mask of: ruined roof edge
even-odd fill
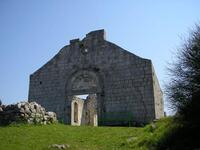
[[[137,55],[121,47],[116,44],[106,40],[106,33],[104,29],[99,29],[101,30],[95,30],[88,33],[86,35],[81,41],[85,39],[92,38],[97,38],[98,36],[98,39],[103,40],[107,42],[111,45],[120,48],[118,49],[122,49],[125,52],[133,56],[134,57],[136,57],[140,59],[145,60],[151,61],[151,59],[144,58]],[[63,46],[58,52],[57,54],[56,54],[51,58],[50,59],[48,62],[43,65],[38,69],[31,74],[32,75],[40,71],[44,66],[48,65],[51,61],[57,57],[60,52],[64,50],[71,45],[76,44],[74,43],[80,42],[79,38],[74,39],[70,40],[68,45]]]

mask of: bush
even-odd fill
[[[173,109],[177,110],[177,114],[179,114],[179,118],[180,118],[185,122],[194,124],[194,123],[199,125],[200,119],[197,114],[199,113],[200,107],[200,53],[200,25],[196,25],[195,30],[191,31],[189,39],[185,41],[185,42],[179,50],[178,48],[177,58],[176,63],[175,61],[169,69],[170,75],[170,82],[166,87],[167,95]]]
[[[200,125],[200,119],[199,115],[200,105],[200,25],[196,25],[195,29],[191,31],[189,39],[185,41],[185,42],[179,50],[178,48],[177,59],[172,65],[169,70],[170,74],[170,83],[166,87],[167,95],[170,103],[173,109],[177,111],[174,123],[179,126],[172,131],[167,132],[171,134],[165,136],[160,145],[157,149],[183,149],[181,150],[200,149],[200,135],[198,132]]]

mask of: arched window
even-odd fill
[[[77,123],[78,123],[78,105],[76,101],[74,104],[74,122]]]

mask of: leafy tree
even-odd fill
[[[157,149],[159,150],[172,149],[190,150],[195,149],[200,149],[200,136],[199,132],[200,124],[200,118],[199,114],[200,108],[200,24],[196,24],[195,28],[191,31],[188,39],[184,41],[184,44],[178,49],[176,59],[169,68],[169,77],[170,81],[166,87],[166,92],[169,101],[173,109],[177,112],[174,120],[172,124],[175,128],[168,131],[166,135],[162,139]]]
[[[180,118],[186,123],[192,124],[195,125],[200,125],[200,119],[199,115],[200,107],[200,24],[196,24],[195,28],[192,30],[189,37],[180,48],[177,53],[177,60],[171,65],[169,69],[170,75],[170,82],[166,87],[167,95],[171,105],[173,109],[176,109],[179,117]]]

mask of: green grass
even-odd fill
[[[49,149],[48,146],[52,144],[66,144],[71,145],[69,149],[74,150],[124,150],[135,149],[141,150],[154,149],[162,143],[162,139],[170,128],[171,118],[167,118],[159,121],[154,126],[151,124],[144,127],[97,127],[83,126],[79,127],[63,125],[64,124],[44,125],[15,125],[3,127],[0,127],[0,150],[44,150]]]

